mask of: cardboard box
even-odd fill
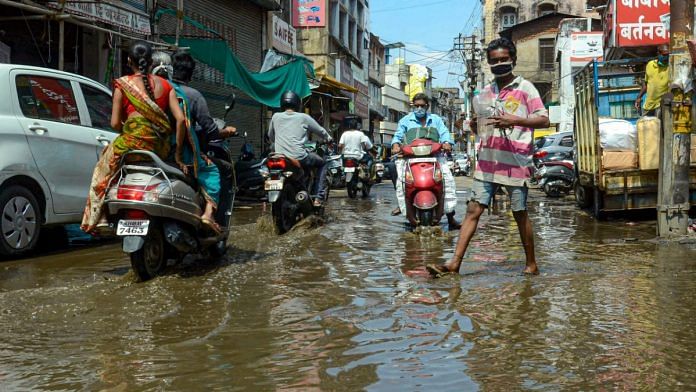
[[[656,117],[642,117],[636,122],[638,141],[638,157],[639,161],[638,166],[641,170],[649,170],[658,169],[659,165],[659,143],[661,124],[660,120]]]
[[[604,170],[623,170],[634,169],[638,168],[638,158],[636,153],[632,151],[604,151],[602,157],[602,166]]]

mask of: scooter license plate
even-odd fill
[[[119,220],[117,227],[117,236],[144,236],[148,234],[150,220]]]
[[[269,180],[265,181],[264,189],[267,191],[279,191],[283,189],[283,181],[281,180]]]
[[[347,167],[343,170],[347,173],[351,173],[355,172],[355,168],[353,167]]]

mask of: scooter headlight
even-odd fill
[[[430,155],[432,150],[432,146],[430,145],[425,145],[421,146],[416,146],[412,147],[413,153],[416,156],[428,156]]]

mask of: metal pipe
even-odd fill
[[[65,24],[64,20],[59,20],[59,33],[58,66],[58,70],[63,71],[64,69],[64,64],[65,30]]]

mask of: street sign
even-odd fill
[[[589,62],[595,59],[602,62],[603,56],[603,32],[575,32],[571,34],[571,55],[570,59],[572,67],[580,67],[584,66]]]
[[[614,26],[612,26],[613,47],[622,47],[653,46],[669,43],[669,27],[663,23],[663,19],[670,14],[670,0],[613,0],[615,12],[613,19]]]

